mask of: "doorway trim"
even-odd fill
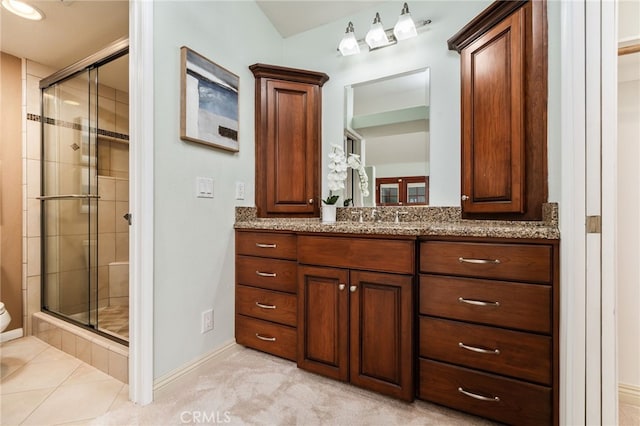
[[[130,291],[129,399],[137,404],[146,405],[153,401],[153,317],[154,203],[154,117],[153,42],[153,2],[142,0],[131,0],[129,4],[130,61],[129,67],[130,137],[130,208],[132,216],[129,245],[130,249]]]
[[[617,424],[617,376],[615,334],[615,232],[616,86],[616,3],[606,0],[561,2],[562,109],[562,201],[560,205],[560,220],[562,237],[561,252],[562,265],[561,276],[561,424]],[[586,224],[588,216],[602,219],[602,227],[588,232]]]

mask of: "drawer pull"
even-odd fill
[[[258,333],[256,333],[255,336],[259,339],[265,341],[274,342],[276,341],[276,337],[268,337],[262,336]]]
[[[263,304],[259,302],[255,302],[256,306],[257,306],[263,309],[276,309],[276,305]]]
[[[499,264],[501,263],[499,259],[481,259],[467,258],[459,257],[458,261],[461,263],[480,264]]]
[[[265,277],[275,277],[278,275],[275,273],[271,273],[256,271],[256,273],[258,276]]]
[[[278,245],[274,243],[270,244],[260,243],[256,243],[256,247],[263,248],[276,248],[277,246]]]
[[[487,349],[466,345],[460,341],[458,344],[459,348],[461,348],[474,352],[486,354],[492,354],[499,355],[501,350],[497,349]]]
[[[462,297],[459,297],[458,300],[459,302],[473,305],[482,306],[494,306],[499,307],[500,303],[496,301],[495,302],[479,301],[481,300],[466,299]]]
[[[483,401],[496,402],[500,402],[500,398],[496,396],[493,396],[489,397],[481,395],[471,392],[467,391],[461,387],[458,387],[458,392],[470,397],[476,399]]]

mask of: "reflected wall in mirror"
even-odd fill
[[[369,197],[361,197],[357,172],[350,169],[347,181],[345,199],[352,199],[355,206],[395,205],[428,205],[429,189],[429,99],[430,73],[428,67],[418,70],[345,86],[345,138],[346,152],[360,155],[367,172],[369,181]]]

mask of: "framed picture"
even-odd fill
[[[181,139],[226,150],[235,152],[239,151],[238,132],[238,97],[239,77],[192,50],[183,46],[181,50],[181,116],[180,135]]]

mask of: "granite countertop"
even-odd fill
[[[338,219],[334,224],[323,223],[317,218],[308,219],[292,218],[257,218],[255,208],[237,207],[235,229],[272,230],[299,232],[356,234],[367,235],[424,236],[456,236],[535,239],[546,239],[555,240],[560,238],[558,224],[557,203],[545,205],[543,221],[509,221],[465,220],[460,218],[460,209],[449,207],[406,207],[401,211],[406,212],[400,223],[395,223],[395,213],[399,208],[376,208],[381,221],[373,222],[370,212],[373,208],[348,209],[338,208]],[[363,223],[350,217],[349,213],[363,211]]]

